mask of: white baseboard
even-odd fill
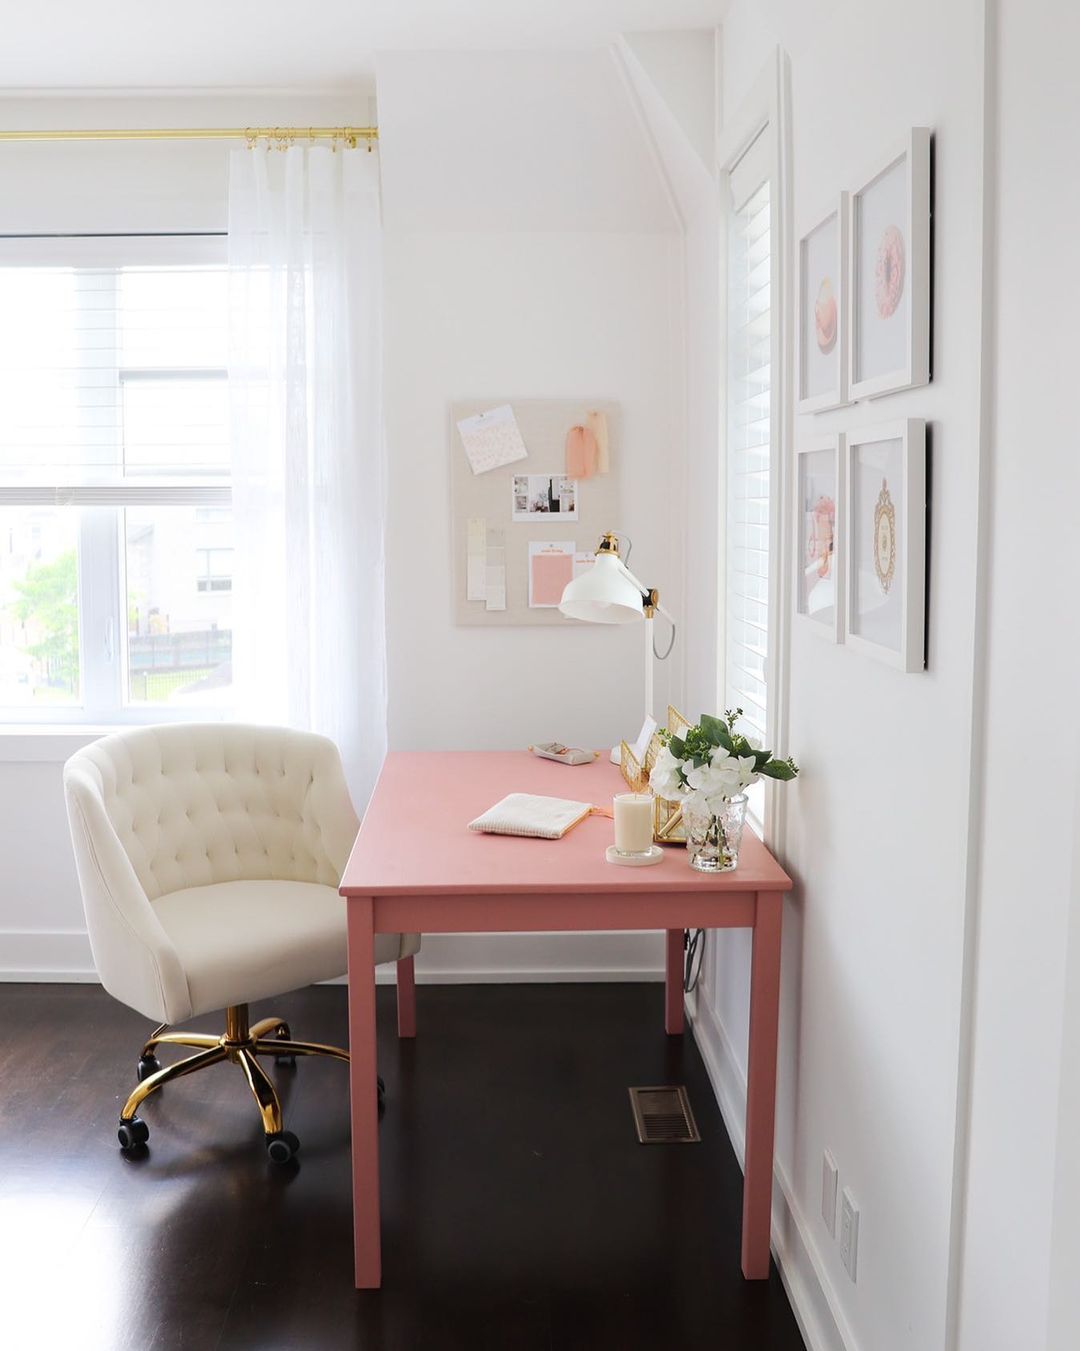
[[[658,933],[618,933],[486,934],[426,935],[416,963],[418,984],[490,983],[627,982],[663,981],[663,935]],[[0,931],[0,982],[57,983],[97,982],[86,931],[7,931]],[[393,983],[396,969],[390,965],[378,970],[379,983]]]
[[[94,966],[88,937],[85,930],[54,930],[48,931],[0,930],[0,981],[38,983],[96,983],[98,979]]]
[[[795,1198],[794,1190],[781,1165],[775,1164],[772,1211],[772,1248],[780,1273],[808,1351],[858,1351],[857,1344],[843,1314],[811,1229]],[[691,1011],[691,1025],[733,1146],[741,1167],[744,1159],[746,1080],[721,1023],[705,998],[698,997]]]

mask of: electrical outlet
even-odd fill
[[[857,1278],[857,1261],[859,1212],[849,1188],[844,1188],[842,1194],[841,1224],[840,1233],[840,1250],[841,1260],[853,1283]]]
[[[823,1219],[830,1237],[836,1238],[836,1208],[838,1184],[838,1170],[835,1161],[827,1149],[823,1153],[821,1210]]]

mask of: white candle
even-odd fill
[[[615,849],[622,854],[644,854],[651,849],[653,837],[653,798],[651,794],[616,794],[613,800],[615,841]]]

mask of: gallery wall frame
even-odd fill
[[[844,433],[805,437],[796,447],[795,490],[795,526],[793,591],[796,616],[806,629],[831,642],[843,643],[846,552],[845,548]]]
[[[818,213],[799,234],[797,268],[796,398],[798,413],[810,413],[840,407],[848,403],[848,288],[850,207],[848,192],[840,192],[826,211]]]
[[[905,140],[877,162],[850,194],[848,240],[848,396],[853,402],[925,385],[930,381],[931,265],[931,134],[928,128],[912,128]]]
[[[847,432],[843,455],[845,514],[844,540],[846,553],[844,596],[844,628],[846,645],[904,672],[916,672],[925,669],[926,495],[926,423],[921,419],[902,419]]]

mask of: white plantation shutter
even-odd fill
[[[754,151],[766,138],[761,135],[731,174],[732,198],[728,234],[727,393],[726,490],[725,707],[742,707],[750,733],[765,741],[768,725],[767,665],[769,624],[770,418],[772,323],[770,283],[770,198],[767,171],[763,180]]]

